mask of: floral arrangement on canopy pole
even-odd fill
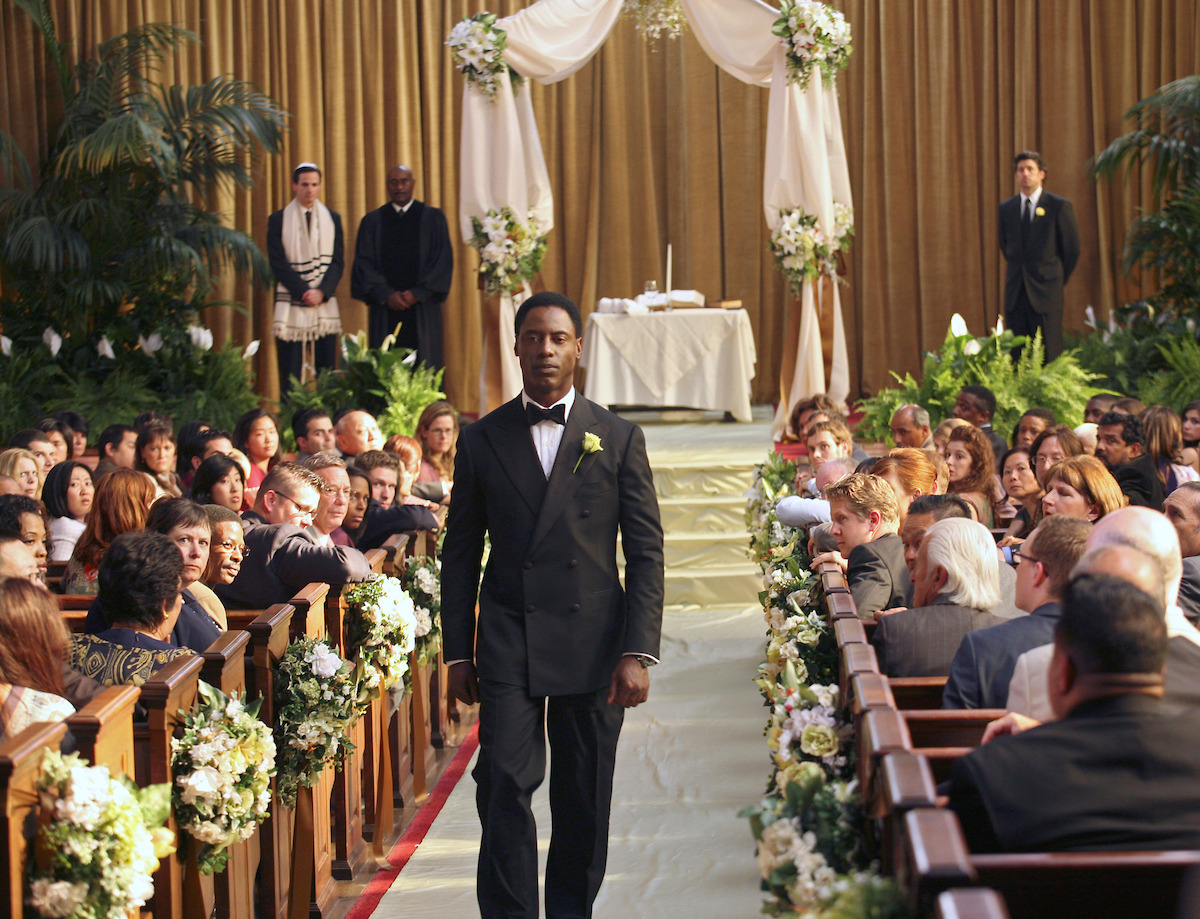
[[[531,216],[524,222],[519,220],[510,207],[490,209],[484,218],[471,217],[474,234],[469,243],[480,253],[481,265],[480,272],[484,280],[486,292],[490,295],[506,292],[514,295],[535,278],[543,262],[547,246],[547,237],[540,233],[537,221]]]
[[[789,79],[806,89],[814,69],[819,70],[826,86],[833,86],[837,72],[847,66],[851,52],[851,29],[843,14],[818,0],[781,0],[780,18],[776,20],[772,33],[781,39],[786,50]]]
[[[781,223],[771,234],[770,242],[778,267],[788,281],[794,293],[799,294],[805,281],[816,281],[823,275],[832,279],[837,279],[837,253],[849,250],[852,244],[854,233],[852,208],[836,202],[834,208],[835,222],[832,240],[819,228],[817,217],[798,207],[781,213]]]
[[[464,76],[468,85],[480,91],[494,102],[500,89],[500,73],[507,71],[514,89],[520,87],[524,82],[522,77],[504,62],[503,53],[507,45],[507,33],[496,25],[497,17],[495,13],[482,12],[458,22],[445,42],[451,51],[455,66]]]

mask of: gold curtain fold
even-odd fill
[[[856,243],[846,261],[848,288],[843,292],[854,389],[867,393],[889,384],[888,370],[918,370],[922,351],[941,342],[950,314],[961,311],[976,332],[993,323],[1001,307],[1004,265],[997,247],[996,205],[1013,192],[1011,157],[1022,148],[1040,149],[1048,162],[1047,188],[1074,201],[1084,252],[1067,290],[1067,326],[1080,329],[1085,304],[1103,311],[1142,292],[1118,272],[1126,225],[1150,199],[1142,176],[1098,186],[1087,176],[1087,159],[1125,129],[1124,110],[1165,82],[1196,71],[1200,60],[1200,15],[1191,0],[840,0],[854,33],[854,55],[839,80],[857,223]],[[461,243],[458,227],[458,150],[463,84],[443,43],[456,21],[486,8],[505,16],[530,4],[525,0],[267,0],[215,3],[199,0],[51,1],[60,35],[75,57],[140,22],[172,21],[198,32],[203,42],[167,63],[163,80],[197,82],[223,72],[252,81],[292,114],[282,156],[257,158],[254,190],[224,190],[212,204],[264,246],[267,216],[290,200],[290,171],[298,161],[315,160],[324,171],[323,200],[344,219],[348,269],[338,292],[347,331],[363,328],[367,309],[348,295],[357,223],[385,200],[384,173],[399,161],[414,168],[418,197],[447,211],[455,247],[456,279],[446,304],[446,387],[452,401],[469,411],[477,405],[483,316],[475,253]],[[556,216],[542,280],[576,298],[587,314],[600,296],[632,295],[651,277],[663,283],[666,244],[674,244],[674,286],[699,289],[711,298],[742,298],[750,315],[759,356],[755,401],[775,399],[790,298],[770,256],[761,204],[767,93],[720,73],[691,37],[648,44],[623,20],[592,62],[562,84],[530,86],[555,193]],[[32,160],[59,107],[54,76],[35,30],[13,3],[0,4],[0,127],[13,133]],[[268,290],[229,279],[217,295],[246,304],[249,314],[218,306],[205,315],[218,340],[264,341],[256,362],[262,395],[278,396]]]

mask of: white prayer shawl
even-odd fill
[[[318,200],[311,209],[314,217],[311,233],[307,227],[303,209],[295,198],[283,210],[282,238],[283,248],[291,266],[312,290],[320,285],[333,259],[336,229],[330,211]],[[279,340],[311,344],[321,337],[342,332],[337,300],[335,296],[314,307],[304,306],[300,300],[293,300],[284,284],[277,284],[273,331]]]

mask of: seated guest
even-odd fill
[[[1098,436],[1098,426],[1093,423],[1083,423],[1074,428],[1073,432],[1080,442],[1082,446],[1082,450],[1084,454],[1094,456],[1096,448]]]
[[[1193,401],[1184,406],[1181,415],[1182,432],[1185,450],[1190,450],[1197,454],[1196,466],[1200,472],[1200,401]]]
[[[352,545],[356,537],[361,534],[367,511],[372,502],[370,484],[365,473],[351,465],[347,467],[347,473],[351,488],[346,516],[340,529]],[[343,544],[339,537],[338,544]]]
[[[8,444],[8,448],[17,448],[26,450],[33,454],[41,466],[41,476],[43,481],[55,462],[53,445],[42,431],[35,428],[30,428],[19,431],[10,438]]]
[[[1088,552],[1073,573],[1112,574],[1161,599],[1167,625],[1168,643],[1167,657],[1168,667],[1165,689],[1167,701],[1191,707],[1200,706],[1200,632],[1188,622],[1178,604],[1182,567],[1178,539],[1173,527],[1163,514],[1139,507],[1127,507],[1105,516],[1094,525],[1088,537]],[[1009,710],[1042,721],[1053,717],[1046,690],[1046,678],[1052,646],[1046,645],[1022,654],[1014,668],[1007,706]]]
[[[175,470],[176,450],[175,434],[169,423],[158,421],[152,421],[141,427],[137,437],[138,470],[148,475],[156,486],[156,498],[167,497],[178,497],[182,495],[182,485]]]
[[[69,427],[62,422],[54,418],[45,418],[36,426],[46,437],[52,445],[54,465],[60,464],[73,458],[73,433]]]
[[[341,546],[319,546],[310,526],[325,482],[315,473],[295,464],[281,463],[270,470],[260,487],[254,509],[243,516],[248,553],[237,576],[230,585],[217,585],[215,591],[227,609],[261,609],[289,599],[300,589],[312,582],[339,584],[364,580],[371,576],[371,569],[362,553],[355,549]]]
[[[220,584],[231,584],[239,572],[246,550],[241,518],[227,507],[211,504],[204,507],[209,520],[212,535],[208,566],[201,580],[205,586],[211,589]]]
[[[945,453],[945,458],[950,471],[949,493],[958,495],[974,507],[979,521],[989,528],[994,525],[995,515],[994,484],[995,460],[986,437],[981,430],[970,424],[955,427],[949,435]]]
[[[1191,451],[1192,457],[1185,456],[1181,420],[1170,408],[1164,405],[1151,405],[1140,415],[1144,438],[1144,451],[1154,463],[1165,496],[1171,494],[1180,484],[1200,479],[1191,462],[1196,451]]]
[[[176,434],[177,451],[176,456],[176,472],[185,489],[189,487],[196,463],[192,462],[200,456],[199,438],[213,427],[206,421],[194,420],[185,423]]]
[[[1045,519],[1013,554],[1017,577],[1015,601],[1018,607],[1030,614],[992,627],[971,632],[964,637],[954,657],[943,697],[943,708],[954,709],[1003,708],[1006,704],[1014,667],[1019,656],[1027,651],[1050,642],[1060,613],[1059,601],[1074,566],[1084,554],[1090,523],[1078,518],[1058,516]]]
[[[1035,520],[1040,517],[1041,503],[1044,492],[1035,474],[1030,455],[1030,448],[1026,446],[1014,446],[1004,457],[1001,466],[1001,482],[1010,501],[1017,505],[1017,512],[998,545],[1002,547],[1009,546],[1023,538],[1032,530]]]
[[[788,427],[784,434],[784,443],[805,443],[811,418],[816,412],[838,411],[838,406],[829,396],[823,393],[819,393],[810,397],[797,401],[790,413]]]
[[[1053,411],[1047,408],[1035,407],[1026,410],[1019,420],[1013,435],[1013,445],[1028,447],[1033,443],[1042,432],[1057,425],[1057,419]]]
[[[99,565],[104,553],[118,535],[143,528],[157,490],[149,477],[131,469],[119,468],[99,479],[93,503],[85,518],[85,529],[76,544],[64,576],[63,592],[67,594],[97,594]]]
[[[82,414],[74,410],[68,409],[60,409],[51,413],[51,417],[65,425],[69,432],[69,439],[72,445],[71,458],[81,461],[87,451],[87,444],[90,425]]]
[[[957,427],[969,423],[961,419],[952,417],[944,420],[937,425],[933,432],[933,436],[934,449],[938,451],[944,458],[945,451],[948,441],[950,432]]]
[[[339,545],[353,547],[354,543],[341,527],[346,515],[352,491],[345,460],[332,453],[322,452],[311,456],[301,465],[317,474],[323,482],[317,509],[310,530],[317,538],[319,546]],[[368,451],[362,456],[368,456],[381,451]]]
[[[902,524],[912,502],[922,496],[936,493],[936,468],[918,448],[895,448],[885,456],[878,459],[871,471],[873,475],[883,479],[891,486],[898,503],[899,519]]]
[[[896,409],[890,421],[890,429],[893,441],[897,448],[906,447],[918,449],[929,449],[933,447],[933,439],[928,411],[919,405],[905,404]]]
[[[383,438],[376,419],[368,412],[361,410],[351,410],[339,415],[335,422],[335,440],[336,448],[344,458],[351,459],[366,451],[382,449]]]
[[[959,418],[975,426],[981,431],[992,447],[994,464],[998,463],[1008,448],[1007,441],[993,430],[992,421],[997,405],[995,396],[991,390],[981,385],[970,385],[962,388],[957,397],[952,413],[955,418]]]
[[[1098,393],[1090,397],[1085,407],[1084,418],[1084,423],[1098,423],[1102,416],[1111,410],[1119,396],[1109,393]]]
[[[235,450],[232,435],[224,430],[214,428],[210,428],[198,434],[193,440],[192,452],[188,459],[188,471],[193,482],[195,472],[203,461],[215,455],[231,457]]]
[[[1051,706],[1060,720],[1010,737],[998,737],[955,763],[948,804],[958,815],[970,851],[1116,851],[1200,848],[1200,750],[1195,741],[1200,734],[1200,713],[1167,705],[1163,700],[1163,674],[1167,641],[1161,609],[1155,599],[1118,578],[1090,575],[1074,579],[1064,592],[1048,679]]]
[[[281,460],[280,441],[277,425],[274,418],[262,408],[244,413],[238,420],[233,435],[233,446],[244,453],[250,462],[250,472],[247,479],[242,509],[248,509],[253,506],[258,488],[271,468]]]
[[[1085,454],[1082,444],[1077,435],[1067,425],[1056,425],[1042,432],[1035,440],[1030,448],[1035,474],[1045,490],[1045,477],[1051,467],[1064,459]]]
[[[429,405],[423,410],[416,427],[415,436],[422,448],[421,470],[417,482],[440,483],[445,493],[439,498],[426,494],[421,496],[448,503],[453,480],[457,443],[460,427],[458,413],[448,401],[440,400]]]
[[[405,503],[423,504],[434,508],[445,495],[442,482],[418,482],[423,456],[421,445],[415,438],[404,435],[393,435],[385,445],[384,450],[397,456],[399,464],[399,473],[397,496],[405,495]]]
[[[1098,459],[1084,455],[1066,458],[1049,469],[1045,477],[1046,492],[1042,499],[1043,516],[1065,515],[1080,517],[1093,522],[1125,505],[1126,500],[1113,476]]]
[[[240,513],[242,507],[245,490],[245,481],[242,467],[231,457],[221,454],[216,454],[207,458],[197,467],[193,479],[191,493],[192,499],[201,504],[218,504]]]
[[[396,533],[419,531],[437,532],[439,528],[438,520],[425,504],[399,504],[384,510],[370,495],[370,487],[364,472],[352,466],[346,470],[350,487],[350,500],[341,529],[359,550],[366,551],[380,546]]]
[[[305,408],[294,413],[292,419],[292,427],[298,450],[297,462],[302,462],[314,453],[323,452],[333,452],[336,448],[336,440],[332,418],[325,410],[317,408]]]
[[[75,712],[75,706],[67,699],[67,689],[63,676],[63,663],[67,656],[69,634],[55,600],[45,589],[25,579],[15,578],[0,582],[0,741],[16,735],[32,723],[61,721]]]
[[[809,497],[800,495],[782,497],[776,505],[776,515],[780,522],[787,526],[800,527],[816,524],[828,524],[830,520],[830,511],[829,502],[823,497]],[[856,464],[848,457],[838,457],[824,462],[813,480],[815,493],[823,496],[828,486],[854,472]]]
[[[1098,425],[1098,437],[1096,455],[1107,466],[1131,505],[1148,507],[1160,511],[1165,494],[1154,459],[1146,454],[1143,429],[1138,417],[1113,410],[1102,417]]]
[[[355,467],[366,473],[371,484],[372,498],[384,509],[391,507],[396,500],[399,477],[399,461],[396,456],[380,450],[366,451],[355,458]]]
[[[1178,602],[1186,617],[1194,625],[1200,621],[1200,482],[1189,482],[1183,484],[1165,498],[1163,512],[1176,531],[1181,549],[1183,572]]]
[[[85,527],[84,520],[94,498],[94,484],[91,471],[83,462],[67,461],[58,464],[52,469],[43,488],[43,498],[50,520],[49,531],[50,549],[49,560],[53,562],[64,562],[68,561]]]
[[[1133,397],[1126,397],[1118,398],[1113,404],[1111,410],[1120,413],[1137,417],[1140,416],[1145,409],[1145,405],[1139,400]]]
[[[39,568],[39,580],[44,583],[48,567],[48,547],[47,538],[48,522],[45,509],[41,502],[24,495],[0,496],[0,535],[17,537],[32,551]]]
[[[121,424],[113,424],[105,428],[101,433],[97,444],[100,459],[95,470],[95,478],[97,482],[101,477],[117,468],[135,469],[137,459],[137,431],[132,426]]]
[[[193,654],[191,650],[175,646],[170,639],[182,606],[181,582],[183,559],[179,552],[164,535],[154,532],[128,532],[116,537],[101,561],[98,577],[100,602],[109,626],[97,634],[73,635],[69,660],[74,669],[106,686],[130,684],[140,686],[156,671],[180,656]]]
[[[973,521],[950,518],[935,522],[928,529],[918,551],[913,582],[913,608],[889,614],[880,618],[872,639],[878,657],[880,672],[892,677],[948,675],[954,655],[963,637],[969,632],[998,624],[1004,620],[988,612],[1000,602],[998,555],[993,538],[987,528]]]
[[[22,493],[32,498],[40,500],[44,479],[42,463],[29,451],[21,448],[11,448],[0,451],[0,473],[17,481]]]
[[[949,480],[949,468],[941,451],[937,449],[922,449],[922,453],[935,468],[936,476],[935,490],[930,494],[943,495],[948,494]]]
[[[819,409],[810,415],[807,429],[810,434],[817,423],[825,422],[835,423],[845,428],[849,432],[850,428],[848,420],[842,412],[835,409]],[[851,433],[850,450],[850,458],[861,467],[863,463],[872,459],[863,449],[853,441]]]
[[[814,473],[819,472],[821,465],[831,459],[838,458],[850,458],[852,451],[852,440],[848,428],[839,422],[831,421],[819,421],[810,427],[806,443],[809,457]]]
[[[909,580],[903,557],[903,546],[896,532],[899,525],[899,513],[895,495],[887,482],[873,475],[855,473],[827,486],[825,493],[830,504],[831,532],[837,542],[838,554],[822,554],[813,560],[814,567],[825,561],[844,559],[848,584],[860,618],[873,619],[879,610],[897,607],[906,602]]]
[[[15,479],[8,475],[0,474],[0,496],[8,494],[25,494],[24,489],[19,485]]]
[[[0,581],[12,578],[23,579],[42,586],[42,574],[34,553],[18,536],[0,534]]]

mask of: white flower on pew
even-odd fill
[[[322,678],[328,678],[337,673],[343,663],[340,657],[325,644],[316,644],[310,653],[305,656],[305,661],[311,665],[313,673]]]
[[[210,804],[223,797],[223,781],[220,771],[210,766],[202,766],[188,776],[179,778],[178,783],[181,788],[181,797],[185,804]]]
[[[88,884],[81,882],[72,883],[67,881],[54,882],[41,877],[31,884],[31,902],[44,917],[70,917],[84,901],[88,892]]]

